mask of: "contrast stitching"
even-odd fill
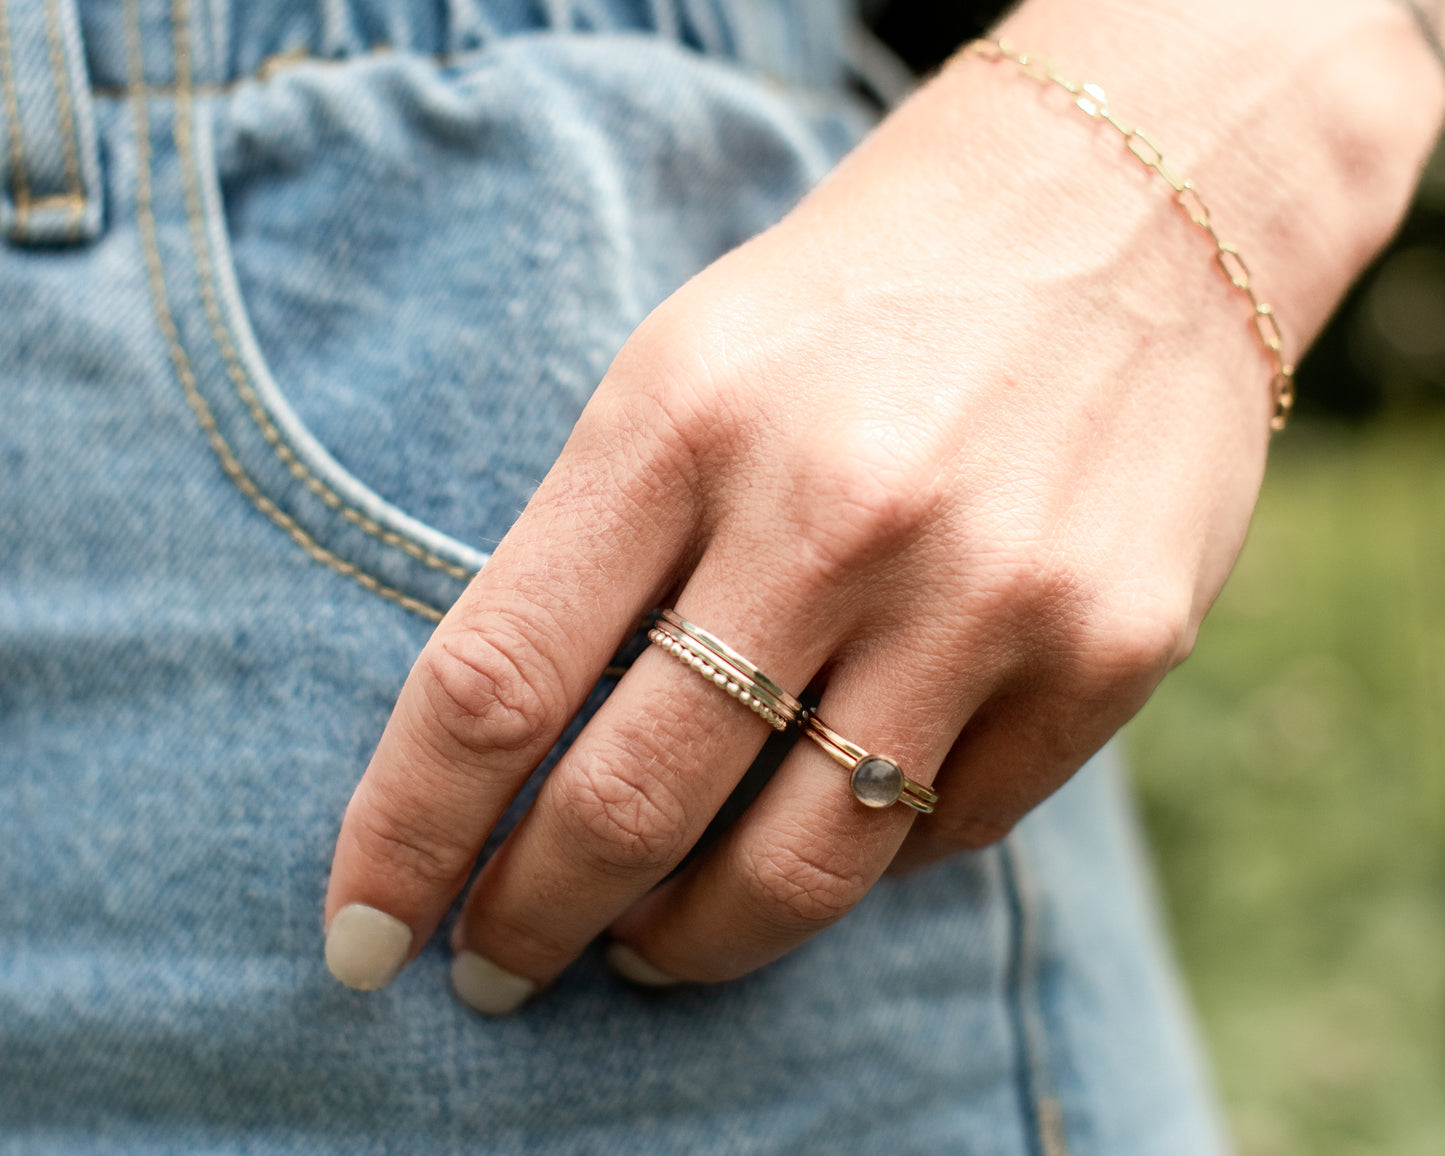
[[[198,391],[196,380],[169,307],[152,206],[150,134],[140,37],[139,0],[125,0],[128,69],[132,82],[132,102],[136,128],[137,165],[136,186],[137,214],[152,301],[169,354],[188,403],[225,474],[262,514],[286,532],[309,557],[350,578],[369,591],[433,622],[441,620],[444,612],[383,583],[354,564],[325,549],[262,492],[245,471],[218,428],[208,404]]]
[[[70,213],[75,213],[78,206],[83,208],[86,203],[85,198],[76,194],[64,193],[29,198],[28,205],[32,213],[54,209],[63,209]]]
[[[230,381],[265,440],[291,474],[332,509],[365,532],[433,568],[464,581],[471,577],[471,572],[432,553],[410,539],[387,528],[360,511],[348,505],[302,462],[277,428],[255,392],[237,354],[232,334],[221,312],[214,286],[214,269],[205,232],[205,218],[199,192],[199,177],[195,162],[190,79],[189,21],[186,0],[176,0],[173,10],[178,91],[174,135],[182,167],[185,200],[204,309]]]
[[[11,178],[15,202],[16,212],[13,232],[17,235],[24,229],[30,212],[31,202],[22,135],[23,129],[14,78],[14,59],[10,34],[7,0],[0,0],[0,87],[3,91],[3,107],[7,128],[8,145],[13,173]]]
[[[80,176],[74,103],[72,99],[68,64],[65,57],[57,4],[57,0],[45,0],[45,21],[50,63],[56,92],[57,109],[61,120],[63,160],[68,197],[78,200],[70,206],[71,216],[67,231],[68,239],[72,241],[79,239],[81,225],[87,202]]]
[[[1057,1098],[1049,1096],[1039,1098],[1036,1106],[1039,1124],[1039,1136],[1044,1156],[1070,1156],[1065,1137],[1062,1105]]]
[[[409,556],[462,582],[472,578],[472,571],[441,558],[408,537],[387,527],[349,505],[308,468],[277,428],[253,388],[237,354],[232,334],[221,312],[214,284],[214,268],[205,229],[205,213],[201,202],[192,119],[190,27],[188,0],[174,0],[173,15],[178,99],[173,133],[181,162],[185,202],[202,297],[203,308],[233,387],[269,446],[294,477],[344,519],[389,546],[399,549]]]

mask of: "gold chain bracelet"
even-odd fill
[[[1161,148],[1139,128],[1126,125],[1110,110],[1104,90],[1095,83],[1077,83],[1060,74],[1049,60],[1016,51],[1004,40],[979,39],[966,45],[959,55],[967,53],[989,61],[1009,60],[1031,79],[1043,85],[1055,84],[1069,94],[1075,106],[1093,119],[1105,121],[1122,136],[1129,151],[1147,168],[1155,171],[1171,186],[1176,201],[1191,221],[1208,235],[1216,247],[1216,260],[1231,284],[1245,295],[1253,308],[1253,326],[1275,369],[1271,381],[1273,411],[1269,426],[1276,431],[1285,428],[1295,400],[1294,367],[1282,357],[1283,338],[1272,308],[1257,295],[1249,271],[1235,246],[1223,241],[1216,230],[1209,211],[1192,182],[1175,174],[1166,164]]]

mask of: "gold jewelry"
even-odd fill
[[[648,634],[649,640],[756,713],[778,731],[783,731],[803,714],[802,704],[765,675],[754,665],[714,635],[683,618],[670,608],[659,611],[657,621]]]
[[[923,785],[906,777],[896,762],[882,755],[873,754],[843,738],[812,713],[807,713],[799,720],[802,733],[812,740],[832,758],[850,771],[850,788],[860,803],[873,808],[885,808],[899,801],[921,813],[933,813],[938,801],[938,795]]]
[[[850,787],[857,800],[870,808],[882,808],[900,802],[922,813],[932,813],[939,797],[925,786],[907,778],[893,759],[871,753],[841,737],[757,667],[710,632],[685,619],[671,609],[659,609],[648,639],[759,715],[776,730],[783,731],[794,724],[832,758],[850,771]]]
[[[1259,298],[1253,286],[1251,275],[1236,247],[1221,240],[1208,209],[1192,182],[1175,174],[1166,164],[1161,149],[1142,129],[1127,126],[1110,110],[1104,90],[1095,83],[1077,83],[1060,74],[1049,60],[1015,50],[1004,40],[977,39],[964,47],[958,55],[967,53],[988,61],[1009,60],[1027,76],[1042,85],[1055,84],[1071,96],[1076,107],[1094,120],[1102,120],[1121,134],[1129,151],[1147,168],[1154,170],[1174,189],[1175,199],[1192,222],[1208,235],[1216,247],[1216,260],[1232,285],[1247,297],[1253,309],[1253,322],[1258,337],[1275,367],[1271,382],[1273,409],[1269,427],[1276,431],[1285,428],[1295,400],[1294,366],[1284,360],[1282,335],[1271,306]]]

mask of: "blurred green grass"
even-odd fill
[[[1242,1156],[1438,1156],[1445,1151],[1445,415],[1436,410],[1390,416],[1359,431],[1300,423],[1277,442],[1249,542],[1190,659],[1170,676],[1126,733],[1176,935]]]

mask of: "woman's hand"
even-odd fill
[[[811,743],[799,742],[752,806],[715,845],[662,887],[757,754],[770,729],[756,716],[662,652],[644,653],[545,781],[534,804],[476,880],[455,933],[457,989],[483,1011],[509,1011],[607,929],[624,945],[617,964],[643,980],[725,981],[764,965],[849,911],[886,869],[994,842],[1098,749],[1184,655],[1240,548],[1263,468],[1271,403],[1268,370],[1242,300],[1212,264],[1212,247],[1108,131],[1004,65],[960,60],[894,116],[781,224],[708,268],[652,314],[621,352],[534,500],[422,652],[342,825],[327,905],[332,969],[355,986],[378,987],[430,934],[467,878],[486,836],[647,610],[665,604],[721,637],[793,693],[814,684],[830,726],[941,794],[936,815],[859,806],[842,770]],[[1043,3],[1014,17],[1013,41],[1076,58],[1082,79],[1134,78],[1139,108],[1194,147],[1181,157],[1295,335],[1314,327],[1404,204],[1410,165],[1391,181],[1372,169],[1340,189],[1312,187],[1344,163],[1309,133],[1352,135],[1308,100],[1284,124],[1267,100],[1295,82],[1289,69],[1230,98],[1221,44],[1183,25],[1178,4]],[[1299,69],[1344,46],[1368,63],[1403,55],[1438,108],[1437,83],[1407,21],[1382,0],[1339,0],[1284,63]],[[1145,100],[1172,65],[1127,47],[1175,37],[1203,73],[1177,101]],[[1098,31],[1112,13],[1126,50]],[[1369,111],[1405,97],[1365,93]],[[1188,101],[1202,89],[1218,99],[1202,112]]]

